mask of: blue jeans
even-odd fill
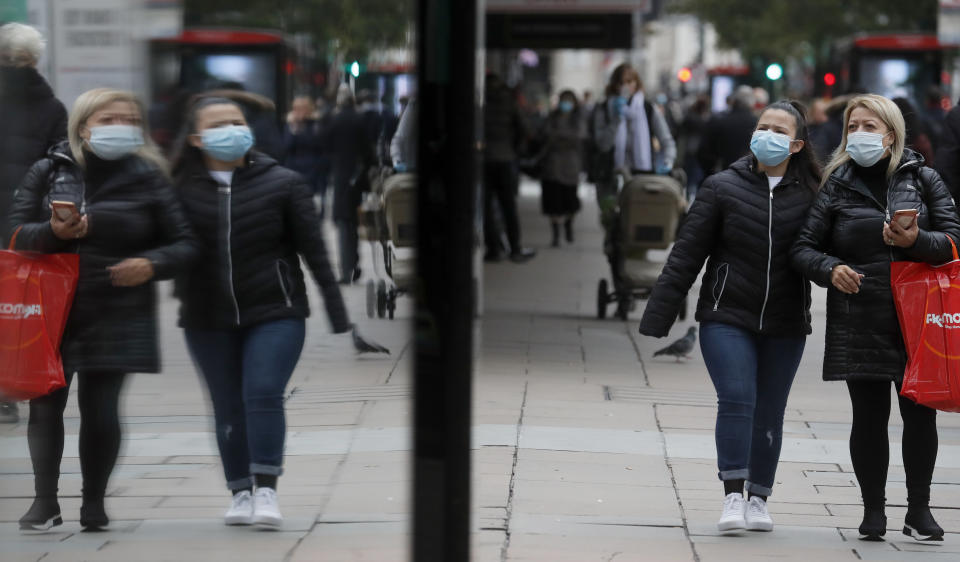
[[[746,479],[746,490],[758,495],[767,496],[771,494],[781,449],[784,412],[789,392],[804,349],[805,337],[775,337],[763,336],[732,325],[712,322],[700,324],[701,350],[718,398],[718,412],[715,433],[720,480]]]
[[[185,330],[186,342],[193,361],[207,384],[213,404],[217,441],[228,488],[233,490],[253,486],[253,474],[282,475],[283,454],[286,426],[283,400],[286,386],[299,359],[305,338],[305,321],[301,318],[288,318],[265,322],[241,329],[222,331]]]

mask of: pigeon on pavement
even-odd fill
[[[685,336],[675,341],[668,346],[655,352],[652,356],[667,355],[676,357],[679,363],[680,357],[689,358],[688,354],[693,350],[696,340],[696,326],[691,326]]]
[[[355,350],[359,353],[370,353],[368,352],[390,354],[390,351],[386,348],[370,340],[364,339],[359,333],[355,326],[352,331],[352,338]]]

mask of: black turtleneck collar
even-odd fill
[[[883,158],[871,166],[861,166],[854,163],[854,169],[856,174],[866,185],[878,201],[882,203],[886,200],[886,194],[888,183],[886,179],[886,175],[890,162],[890,155]]]
[[[119,170],[123,159],[119,160],[106,160],[99,157],[87,150],[84,150],[85,170],[85,192],[88,198],[94,194],[111,176]]]
[[[53,97],[53,91],[35,67],[22,67],[0,66],[0,98],[29,99],[44,99]]]

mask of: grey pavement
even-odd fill
[[[717,534],[715,524],[722,501],[713,441],[715,397],[697,348],[686,362],[652,357],[652,352],[684,333],[693,320],[677,323],[667,341],[644,338],[635,333],[643,301],[627,322],[596,319],[596,284],[608,274],[592,193],[584,188],[575,244],[549,249],[548,223],[539,215],[536,185],[527,183],[522,190],[524,240],[541,251],[529,264],[495,263],[484,267],[484,315],[477,324],[473,448],[473,561],[623,561],[860,560],[896,561],[960,559],[960,415],[940,414],[940,451],[932,495],[935,514],[948,533],[942,546],[918,544],[899,533],[906,506],[898,413],[892,414],[887,542],[867,544],[856,539],[861,509],[847,449],[851,410],[844,385],[820,381],[824,320],[824,291],[815,290],[814,327],[786,412],[784,447],[770,508],[777,526],[772,533]],[[109,533],[80,534],[78,521],[80,483],[76,438],[79,422],[74,398],[68,404],[61,498],[65,524],[48,533],[21,535],[15,522],[32,501],[32,480],[23,424],[0,426],[0,561],[26,561],[403,561],[409,558],[410,299],[401,296],[396,320],[366,319],[363,287],[346,288],[349,309],[363,332],[392,349],[391,357],[355,357],[346,337],[330,335],[318,302],[309,324],[307,347],[289,388],[286,470],[278,488],[286,523],[278,533],[223,526],[221,516],[229,500],[215,448],[207,396],[188,359],[175,319],[176,305],[162,285],[163,375],[133,375],[124,393],[124,446],[108,492],[107,509],[113,520]],[[365,276],[371,274],[370,250],[364,247]]]

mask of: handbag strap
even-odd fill
[[[957,247],[951,236],[948,233],[946,236],[948,239],[951,245],[952,249],[952,255],[953,261],[956,261],[960,260],[960,256],[958,256],[958,252]]]
[[[15,245],[17,237],[24,225],[19,225],[15,230],[11,237],[8,249],[12,252],[15,248]],[[956,257],[956,250],[954,250],[954,254]]]

